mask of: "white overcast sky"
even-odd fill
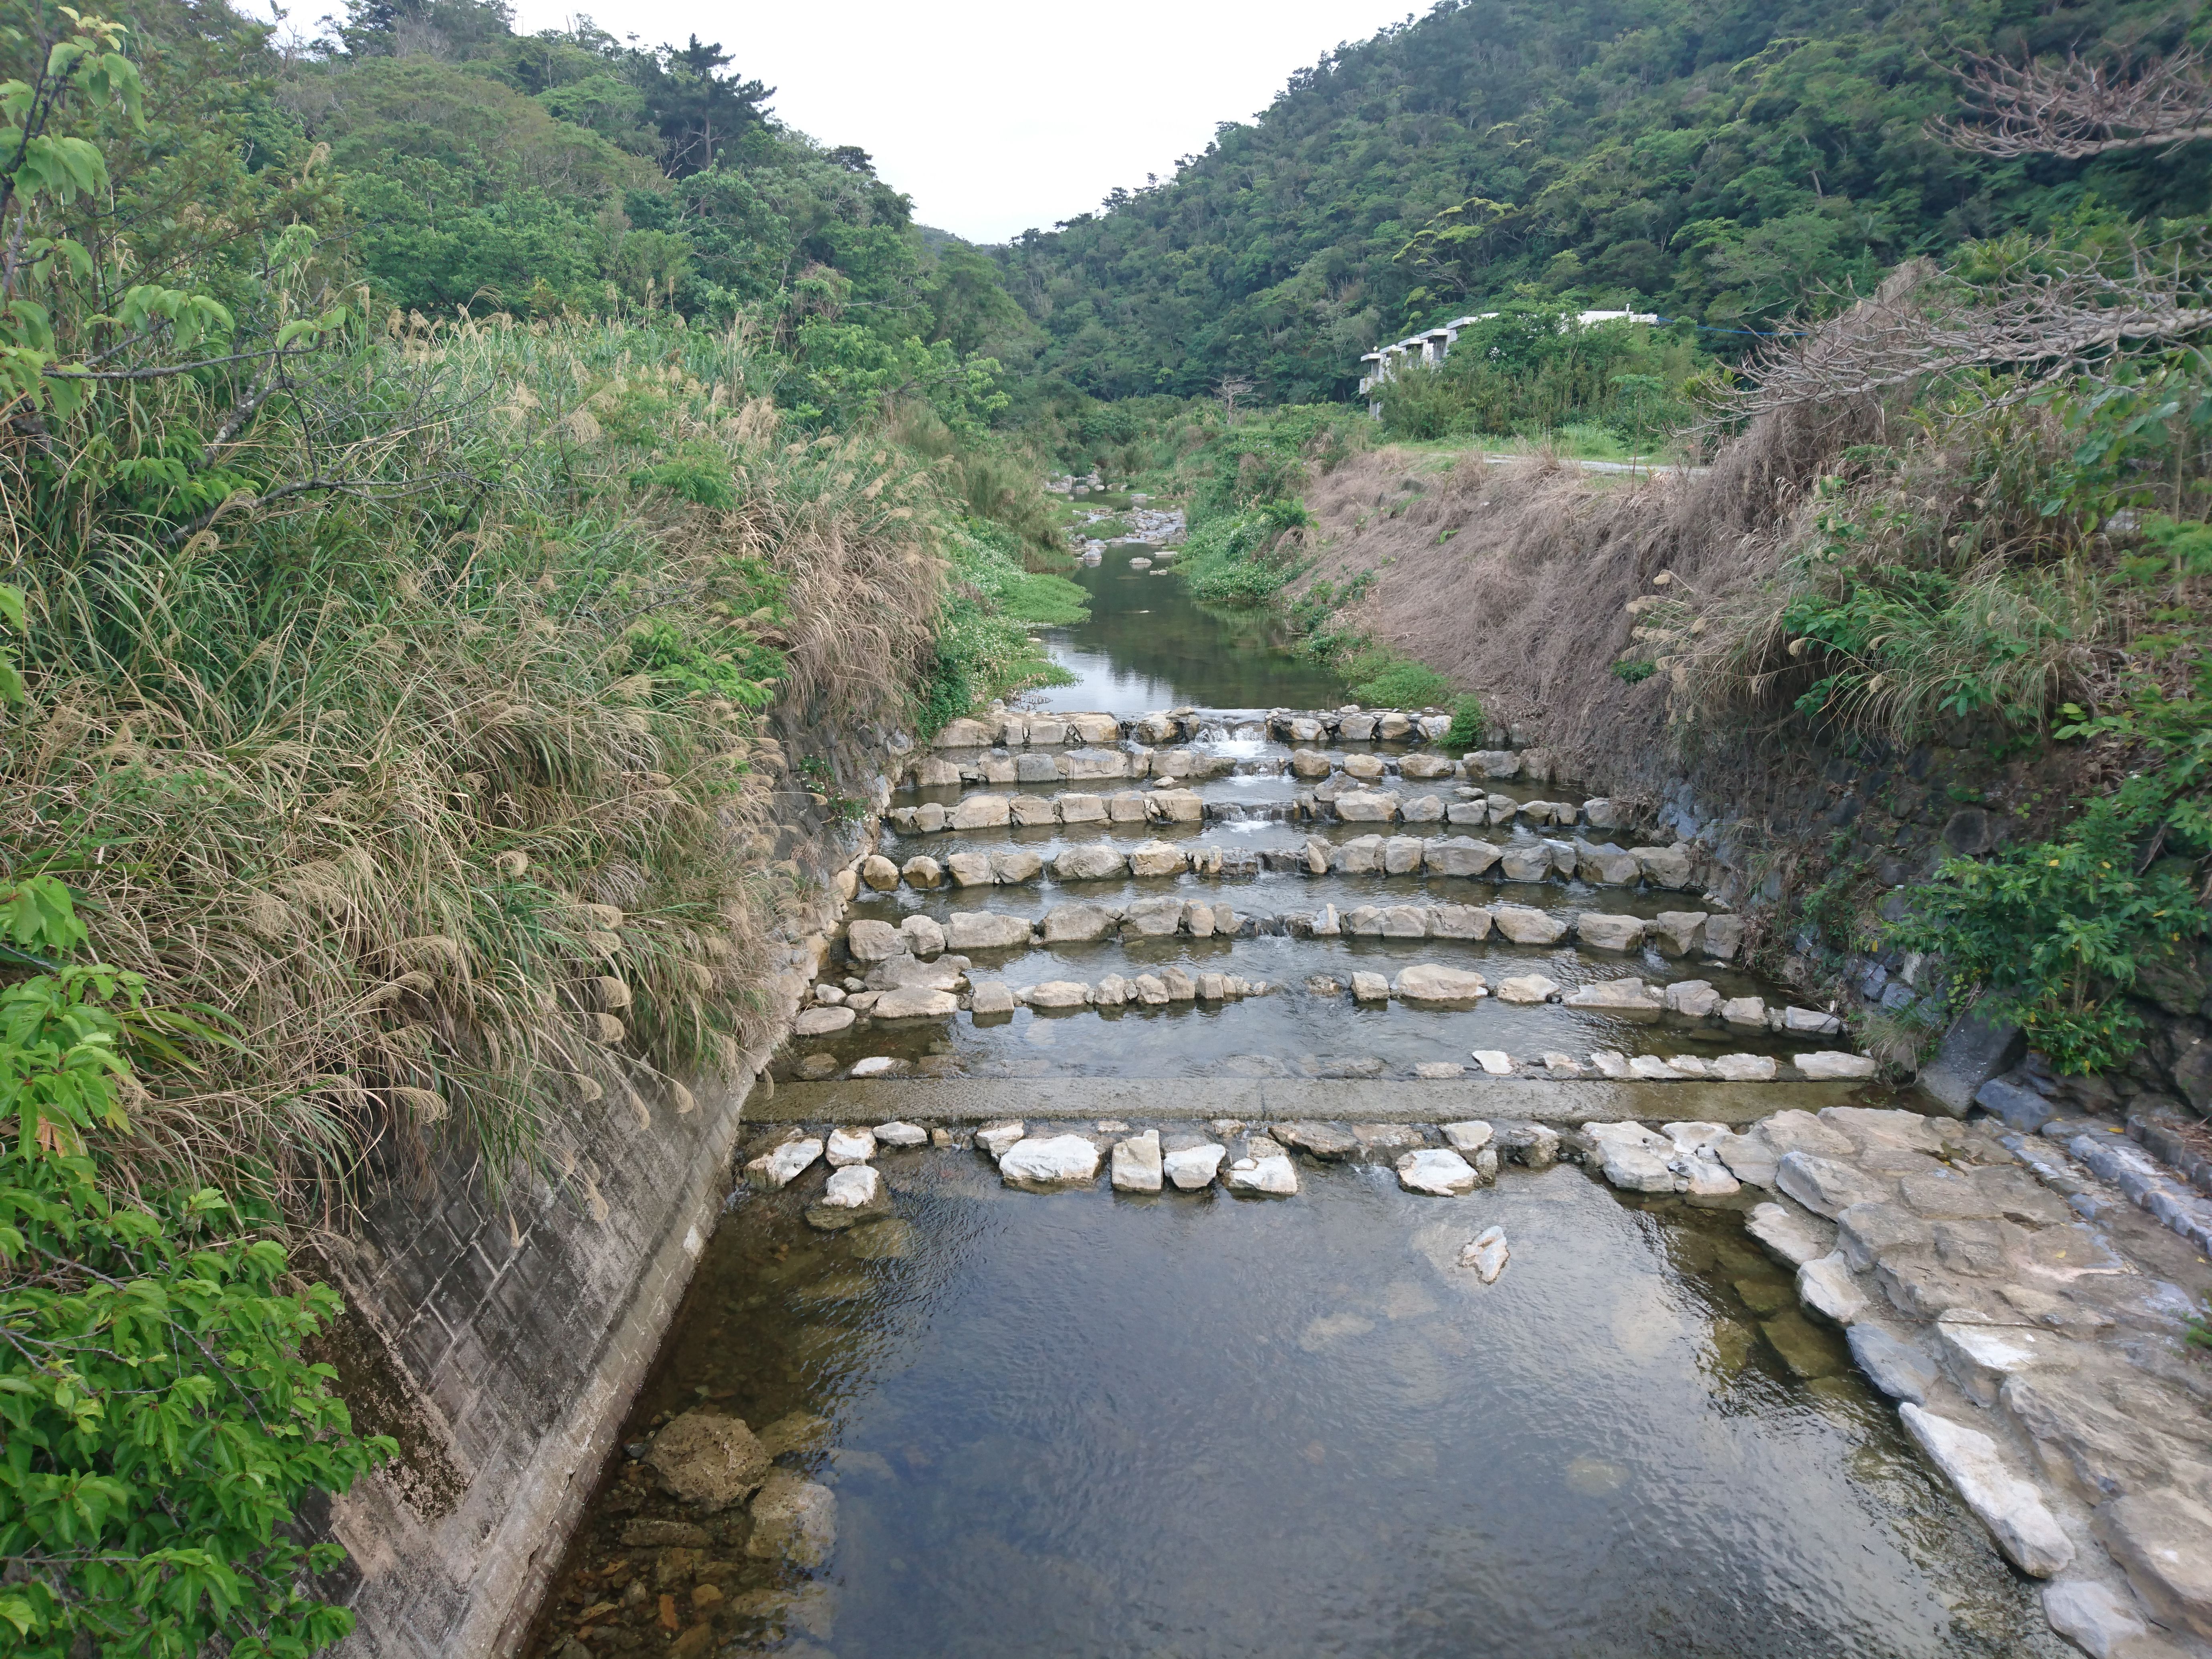
[[[1091,210],[1115,186],[1141,187],[1148,173],[1170,175],[1176,157],[1202,150],[1219,122],[1247,119],[1266,106],[1290,75],[1344,41],[1361,40],[1408,15],[1407,0],[1119,0],[1100,6],[1038,3],[1038,0],[843,0],[831,5],[717,3],[715,0],[602,0],[597,8],[552,0],[517,0],[516,27],[525,32],[560,26],[580,9],[609,32],[651,46],[696,34],[732,53],[734,70],[778,88],[772,106],[783,120],[828,144],[858,144],[874,156],[880,177],[913,198],[920,221],[977,241],[996,241]]]

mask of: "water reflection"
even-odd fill
[[[1280,623],[1268,613],[1214,611],[1192,603],[1182,579],[1165,570],[1133,571],[1123,560],[1080,567],[1071,576],[1089,595],[1092,614],[1084,624],[1045,633],[1053,658],[1077,676],[1077,683],[1035,693],[1030,701],[1051,709],[1138,711],[1188,706],[1231,710],[1337,707],[1350,696],[1340,678],[1320,665],[1280,650],[1287,638]]]

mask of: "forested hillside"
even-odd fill
[[[1958,105],[1951,69],[1962,52],[2165,51],[2207,33],[2203,9],[2168,0],[1944,3],[1941,0],[1734,0],[1699,6],[1677,0],[1445,0],[1424,17],[1336,52],[1297,77],[1255,123],[1223,125],[1214,143],[1168,179],[1001,251],[1012,289],[1051,337],[1044,362],[1096,396],[1200,392],[1228,373],[1254,378],[1264,399],[1292,401],[1346,395],[1362,350],[1482,302],[1509,296],[1659,310],[1717,330],[1759,330],[1844,283],[1864,288],[1901,259],[2003,232],[2112,211],[2138,219],[2203,210],[2209,193],[2201,157],[2142,150],[2090,161],[1992,161],[1947,145],[1925,124]]]

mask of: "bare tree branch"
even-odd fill
[[[2073,52],[2057,64],[1970,54],[1956,70],[1970,110],[1963,118],[1931,120],[1930,132],[1964,150],[2008,159],[2039,155],[2079,160],[2109,153],[2174,145],[2212,137],[2212,67],[2203,52],[2192,47],[2159,58],[2090,60]]]
[[[2117,275],[2085,258],[1970,287],[1923,264],[1901,269],[1879,291],[1823,325],[1803,324],[1797,337],[1767,343],[1739,371],[1742,385],[1725,396],[1722,405],[1731,416],[1747,417],[1808,403],[1837,401],[1889,391],[1924,378],[1976,370],[2020,371],[2001,401],[2014,401],[2057,380],[2101,372],[2116,359],[2164,346],[2212,328],[2212,309],[2191,276],[2202,267],[2184,260],[2162,271],[2139,252],[2128,271]]]

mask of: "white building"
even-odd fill
[[[1464,316],[1363,356],[1359,362],[1366,367],[1359,383],[1359,393],[1370,398],[1370,414],[1379,416],[1380,408],[1372,395],[1401,365],[1417,362],[1433,366],[1442,364],[1462,330],[1499,314],[1493,313]],[[1587,310],[1577,313],[1571,320],[1577,327],[1618,320],[1656,325],[1659,315],[1622,310]]]

